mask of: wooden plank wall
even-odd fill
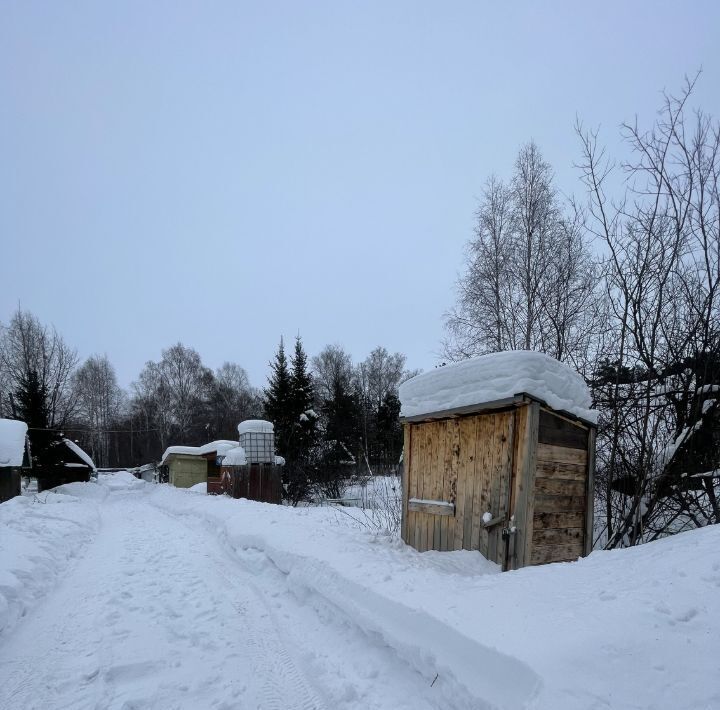
[[[504,544],[501,539],[502,524],[488,530],[482,526],[482,514],[488,511],[495,517],[508,515],[513,450],[515,414],[512,410],[422,423],[405,423],[404,492],[402,536],[406,542],[419,550],[478,550],[487,557],[502,564],[504,560]],[[442,501],[455,504],[455,516],[435,515],[407,509],[407,498]]]
[[[533,520],[532,547],[528,563],[535,564],[573,560],[585,553],[588,464],[588,427],[544,409],[540,409],[538,440],[536,451],[536,469]]]

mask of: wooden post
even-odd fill
[[[587,469],[586,500],[585,530],[584,553],[585,557],[592,551],[593,541],[594,507],[594,482],[595,460],[595,444],[596,432],[595,428],[590,428],[588,435]]]

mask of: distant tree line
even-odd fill
[[[688,528],[720,522],[720,195],[720,125],[704,113],[688,109],[696,79],[688,81],[678,97],[666,95],[655,123],[646,129],[635,123],[621,127],[630,155],[625,162],[614,162],[598,141],[598,133],[576,125],[581,155],[578,167],[584,190],[581,199],[564,199],[554,186],[552,171],[533,142],[521,148],[508,183],[491,176],[480,199],[474,239],[469,243],[464,273],[459,279],[457,304],[447,315],[446,356],[453,360],[505,349],[539,350],[570,364],[584,375],[600,414],[597,445],[596,510],[598,544],[610,547],[633,545]]]
[[[0,325],[0,416],[21,419],[29,423],[33,455],[51,464],[53,447],[63,436],[78,441],[100,467],[134,466],[157,461],[169,445],[200,445],[216,439],[237,440],[237,424],[245,419],[267,418],[276,425],[276,451],[286,459],[286,477],[293,502],[313,494],[340,495],[342,478],[392,469],[398,463],[402,448],[402,433],[399,421],[398,385],[414,373],[405,369],[406,356],[378,347],[357,365],[340,345],[330,345],[309,360],[298,335],[289,361],[282,339],[271,365],[266,389],[252,387],[245,370],[237,363],[227,362],[214,371],[204,365],[198,351],[179,343],[162,351],[160,360],[147,362],[128,391],[119,386],[115,370],[107,355],[92,355],[83,363],[55,329],[44,325],[32,313],[18,309],[7,325]]]

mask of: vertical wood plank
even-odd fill
[[[534,522],[535,494],[536,454],[538,443],[539,417],[540,406],[538,402],[531,402],[528,406],[528,418],[526,431],[522,445],[524,452],[523,468],[520,473],[526,482],[527,493],[527,508],[525,528],[526,532],[524,552],[524,565],[529,564],[532,557],[532,543]]]
[[[427,449],[428,433],[427,428],[421,425],[416,432],[418,447],[417,451],[418,455],[416,471],[417,480],[415,497],[422,499],[424,495],[425,470],[427,466]],[[416,530],[415,538],[416,538],[415,548],[421,552],[426,550],[427,532],[424,517],[422,513],[414,513]]]
[[[439,500],[449,501],[449,491],[452,474],[452,441],[454,428],[456,421],[452,419],[448,419],[444,423],[442,434],[443,438],[442,455],[440,461]],[[439,537],[437,549],[441,551],[448,551],[447,542],[448,520],[448,516],[438,516],[436,523],[436,531],[439,527]]]
[[[594,513],[594,483],[595,461],[595,448],[596,430],[591,428],[588,435],[587,472],[586,494],[585,535],[583,555],[586,556],[592,551],[593,537]]]
[[[473,531],[475,488],[477,480],[476,469],[479,433],[479,416],[473,416],[468,418],[466,426],[466,433],[469,438],[468,447],[468,454],[464,463],[464,510],[462,523],[463,529],[462,548],[467,550],[478,549],[473,547]]]
[[[510,563],[511,569],[518,569],[525,565],[524,554],[525,548],[528,495],[527,481],[523,475],[526,455],[526,451],[523,447],[527,434],[529,408],[525,406],[515,410],[515,425],[513,439],[514,458],[513,463],[513,505],[510,512],[515,518],[516,531],[515,536],[514,555]]]
[[[453,419],[448,421],[448,436],[446,444],[446,475],[443,493],[443,499],[457,506],[457,491],[460,450],[460,419]],[[441,530],[441,548],[447,551],[454,550],[455,519],[447,516],[444,520]],[[454,514],[457,515],[457,507]]]
[[[442,498],[442,494],[444,478],[444,471],[447,425],[447,420],[437,421],[433,445],[433,457],[431,499],[438,500]],[[429,534],[432,533],[432,543],[430,549],[437,550],[441,550],[441,525],[443,517],[429,515]]]
[[[488,557],[488,537],[487,530],[481,526],[483,513],[487,511],[489,478],[488,474],[489,458],[489,438],[492,433],[492,415],[479,415],[478,424],[474,479],[472,526],[472,538],[471,549],[479,550],[484,556]]]
[[[512,494],[511,490],[512,472],[513,448],[514,417],[512,412],[505,412],[499,420],[500,424],[497,441],[497,450],[500,458],[499,467],[499,476],[500,480],[499,489],[499,514],[508,522],[511,514],[511,500]],[[508,561],[506,552],[509,546],[507,542],[502,539],[502,530],[506,525],[495,528],[497,543],[496,561],[501,564],[503,571],[508,570]]]
[[[408,516],[407,503],[409,496],[408,480],[409,478],[412,459],[412,424],[405,422],[404,427],[403,463],[401,483],[402,507],[401,530],[401,538],[407,544],[413,544],[409,541],[408,534]]]
[[[466,495],[465,494],[468,477],[468,468],[473,462],[475,449],[474,428],[474,419],[469,417],[458,419],[458,452],[456,476],[455,502],[456,508],[453,535],[453,550],[463,549],[463,539]]]

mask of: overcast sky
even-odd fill
[[[57,328],[82,357],[107,352],[126,387],[148,359],[158,359],[163,348],[180,341],[197,349],[210,367],[232,360],[247,368],[253,385],[262,386],[281,333],[289,340],[299,331],[311,356],[328,343],[341,343],[360,361],[378,344],[406,353],[410,368],[432,368],[443,332],[443,313],[453,304],[453,289],[483,182],[490,173],[508,174],[520,145],[533,137],[555,170],[558,187],[565,192],[582,192],[572,165],[580,156],[573,128],[576,115],[601,128],[609,146],[617,150],[617,124],[636,115],[647,125],[660,104],[660,90],[679,90],[684,74],[704,68],[694,103],[720,116],[720,2],[380,2],[36,2],[0,0],[0,321],[7,322],[18,303]]]

